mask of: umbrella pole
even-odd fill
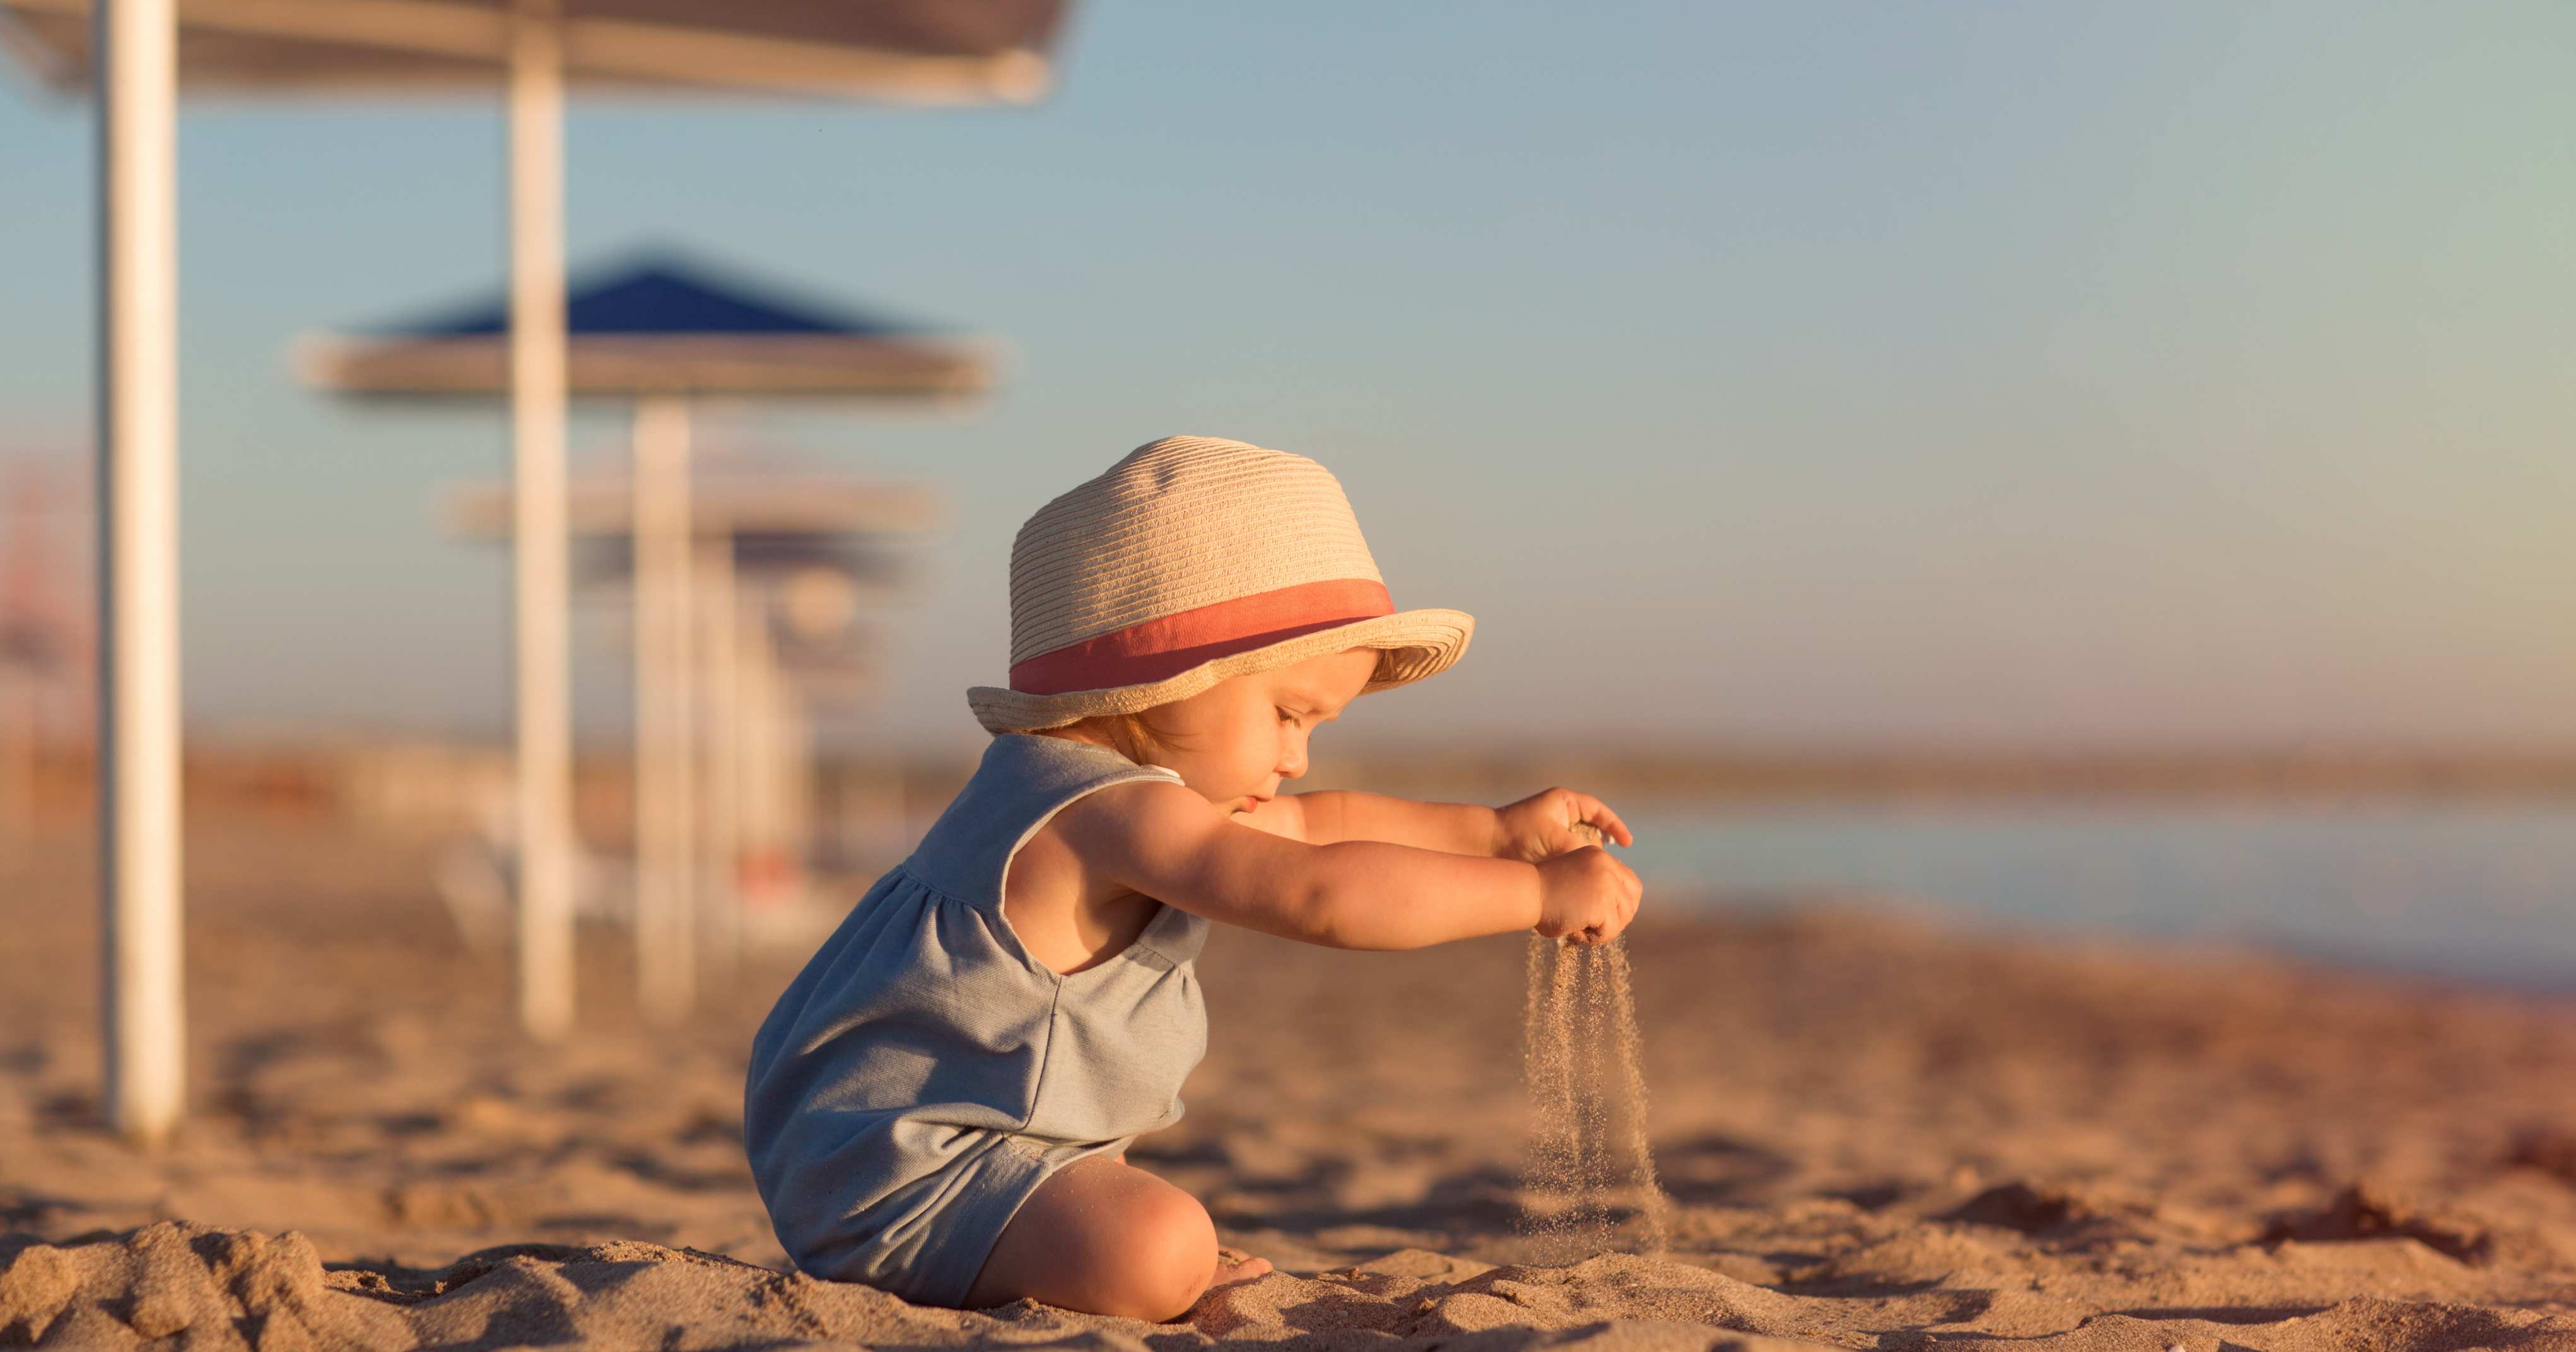
[[[774,713],[776,672],[765,597],[753,605],[753,613],[736,617],[737,722],[735,771],[738,788],[738,829],[745,856],[755,867],[757,900],[765,911],[776,902],[783,851],[778,825],[776,776],[778,723]]]
[[[692,607],[699,631],[700,689],[698,744],[703,758],[699,817],[704,828],[699,860],[703,881],[698,895],[708,903],[701,915],[707,957],[721,980],[731,979],[738,967],[742,935],[738,883],[740,854],[738,732],[741,704],[738,673],[732,536],[729,530],[700,538]]]
[[[775,715],[778,722],[780,831],[799,886],[794,895],[802,901],[817,840],[814,798],[816,772],[812,730],[802,695],[791,677],[781,670],[773,684]]]
[[[770,718],[778,718],[778,836],[786,847],[786,859],[797,888],[791,895],[803,902],[811,872],[808,861],[814,858],[814,730],[794,679],[781,671],[770,684]]]
[[[509,85],[510,375],[514,452],[514,585],[518,882],[518,998],[522,1025],[534,1038],[552,1041],[569,1032],[573,1011],[568,633],[567,530],[565,503],[565,326],[562,229],[562,80],[559,17],[552,0],[518,0],[511,31]]]
[[[634,928],[639,1009],[648,1021],[666,1023],[685,1017],[693,1001],[695,980],[692,859],[691,688],[691,521],[689,486],[690,438],[686,403],[675,395],[645,396],[637,406],[632,447],[631,538],[633,542],[636,887]]]
[[[179,1116],[184,1090],[176,447],[175,17],[173,0],[108,0],[97,7],[94,39],[101,118],[99,173],[101,190],[98,511],[102,655],[98,741],[106,1108],[109,1126],[129,1139],[152,1145],[164,1139]]]

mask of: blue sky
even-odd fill
[[[667,243],[819,296],[1005,340],[1004,388],[964,415],[718,413],[717,428],[847,467],[940,484],[952,511],[912,600],[884,614],[890,687],[857,732],[937,748],[976,744],[962,689],[1004,676],[1008,541],[1029,511],[1140,443],[1175,431],[1234,436],[1315,456],[1343,479],[1398,604],[1467,609],[1480,630],[1457,669],[1352,709],[1344,736],[1676,739],[1775,745],[2559,744],[2576,741],[2576,159],[2576,9],[2560,3],[2368,6],[2301,3],[1295,7],[1089,3],[1074,16],[1054,98],[1032,109],[925,112],[813,103],[583,103],[569,124],[568,223],[575,265]],[[186,700],[200,726],[500,730],[507,718],[505,559],[441,535],[430,506],[439,484],[502,472],[502,413],[337,407],[293,384],[283,352],[295,333],[400,315],[494,288],[503,267],[498,105],[468,99],[197,104],[181,137]],[[0,453],[80,447],[90,422],[91,128],[87,110],[10,79],[0,101]],[[622,718],[621,658],[584,623],[582,705],[604,733]],[[611,451],[619,424],[589,417],[576,446]]]

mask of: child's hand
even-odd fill
[[[1633,837],[1620,818],[1596,797],[1560,787],[1553,788],[1496,810],[1498,825],[1496,856],[1534,863],[1599,841],[1576,830],[1576,824],[1587,823],[1622,846],[1633,845]]]
[[[1600,944],[1616,937],[1630,923],[1642,899],[1642,885],[1635,872],[1597,845],[1586,845],[1538,863],[1542,887],[1541,918],[1534,930],[1545,938],[1568,938],[1582,944]]]

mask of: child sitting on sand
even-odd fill
[[[1343,792],[1280,796],[1280,783],[1306,772],[1308,736],[1358,696],[1435,675],[1464,652],[1474,621],[1455,610],[1395,610],[1338,481],[1312,459],[1232,441],[1178,436],[1148,444],[1038,510],[1017,534],[1011,560],[1011,686],[969,690],[970,708],[994,737],[975,773],[909,857],[877,882],[782,995],[753,1041],[743,1118],[747,1155],[781,1243],[807,1273],[877,1286],[919,1303],[980,1308],[1020,1299],[1156,1321],[1179,1317],[1211,1286],[1268,1272],[1265,1260],[1225,1261],[1201,1204],[1123,1157],[1128,1143],[1181,1117],[1177,1089],[1205,1049],[1206,1015],[1193,964],[1212,920],[1335,948],[1403,949],[1516,930],[1601,943],[1626,927],[1642,897],[1637,875],[1574,831],[1584,821],[1625,846],[1633,840],[1620,818],[1592,796],[1555,788],[1499,810]]]

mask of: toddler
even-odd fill
[[[1269,1264],[1220,1253],[1208,1212],[1184,1191],[1124,1161],[1128,1143],[1181,1117],[1177,1088],[1205,1050],[1205,1010],[1193,964],[1212,921],[1343,949],[1404,949],[1519,929],[1601,943],[1626,927],[1642,897],[1636,874],[1573,830],[1584,821],[1624,846],[1633,840],[1618,816],[1592,796],[1556,788],[1498,810],[1348,792],[1281,794],[1307,767],[1307,739],[1358,696],[1435,675],[1464,653],[1474,621],[1450,609],[1395,610],[1337,479],[1309,458],[1220,439],[1175,437],[1145,445],[1040,509],[1018,532],[1011,559],[1011,683],[969,690],[970,708],[994,737],[972,777],[906,860],[878,880],[782,995],[754,1038],[747,1081],[743,1137],[780,1243],[807,1273],[877,1286],[919,1303],[980,1308],[1028,1297],[1066,1308],[1159,1321],[1179,1317],[1213,1284],[1260,1276]]]

